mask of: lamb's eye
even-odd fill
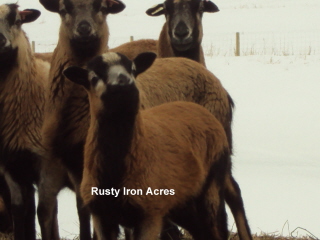
[[[97,77],[93,77],[91,80],[91,84],[92,86],[96,86],[98,81],[99,81],[99,78]]]
[[[60,10],[59,12],[61,16],[65,16],[67,13],[68,12],[64,9]]]
[[[101,7],[100,10],[102,13],[103,14],[108,14],[108,9],[105,7]]]
[[[22,22],[20,19],[19,19],[15,21],[15,25],[20,26]]]

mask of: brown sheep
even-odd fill
[[[62,188],[68,186],[73,188],[77,196],[77,204],[80,226],[80,240],[91,239],[89,211],[83,206],[79,191],[82,175],[83,148],[89,122],[88,98],[85,90],[65,78],[62,74],[63,69],[71,65],[82,66],[93,57],[103,53],[108,47],[109,31],[106,20],[107,15],[121,12],[126,6],[119,0],[40,0],[41,4],[48,10],[60,14],[61,20],[58,43],[52,55],[50,74],[50,90],[48,94],[48,103],[45,112],[45,119],[42,130],[43,138],[43,144],[48,151],[43,155],[44,159],[40,179],[39,194],[38,217],[43,240],[59,239],[59,235],[55,212],[57,207],[57,195]]]
[[[159,58],[172,57],[185,57],[197,61],[205,66],[205,60],[203,50],[201,44],[203,36],[202,21],[202,16],[204,12],[214,13],[219,11],[218,7],[213,2],[206,0],[207,1],[199,0],[167,0],[163,3],[155,6],[147,10],[146,13],[150,16],[156,16],[165,15],[166,19],[159,37],[158,41],[149,39],[135,41],[121,45],[114,49],[109,50],[112,51],[121,53],[127,56],[132,60],[138,54],[145,51],[150,51],[154,52],[155,48],[149,47],[156,44],[156,50]]]
[[[84,152],[84,171],[81,186],[81,195],[92,212],[95,231],[99,239],[115,239],[119,233],[118,224],[134,229],[134,240],[156,240],[161,229],[164,218],[168,218],[187,229],[196,240],[205,239],[227,239],[228,235],[226,214],[224,206],[224,180],[230,160],[230,154],[227,138],[223,128],[219,121],[207,110],[198,104],[183,102],[168,103],[143,111],[139,110],[140,100],[138,87],[135,83],[135,77],[146,70],[152,63],[157,55],[150,53],[144,53],[140,55],[132,62],[123,55],[115,53],[107,53],[94,59],[88,63],[88,70],[77,67],[71,67],[65,70],[64,74],[71,80],[85,87],[89,96],[91,121]],[[119,191],[117,196],[98,196],[101,191],[113,190]],[[125,189],[132,189],[137,190],[139,194],[128,194]]]
[[[45,99],[49,69],[49,64],[35,58],[32,52],[30,44],[25,32],[21,28],[22,24],[32,22],[40,16],[39,10],[27,9],[19,12],[17,4],[6,4],[0,6],[0,117],[0,166],[1,174],[3,174],[10,190],[11,206],[14,228],[14,239],[35,239],[36,235],[35,228],[35,200],[33,184],[37,184],[39,179],[39,171],[40,157],[43,152],[43,148],[41,144],[41,129],[43,122]]]

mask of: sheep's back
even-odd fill
[[[163,103],[177,101],[185,101],[197,103],[208,109],[225,127],[229,126],[230,120],[231,110],[227,92],[223,87],[219,79],[215,76],[203,66],[195,61],[184,58],[164,58],[162,59],[157,59],[151,67],[145,72],[138,76],[137,83],[140,93],[141,103],[141,107],[145,109],[159,105]]]
[[[157,53],[157,40],[149,39],[143,39],[134,41],[126,43],[125,43],[115,48],[108,50],[110,52],[115,52],[120,53],[126,56],[131,60],[132,60],[141,53],[146,52],[152,52]]]
[[[129,188],[156,189],[175,189],[175,196],[159,196],[159,209],[163,208],[162,204],[175,205],[183,202],[190,197],[195,196],[200,192],[208,174],[210,168],[218,159],[223,151],[228,148],[227,139],[222,126],[216,118],[204,108],[194,103],[180,102],[174,102],[161,105],[141,112],[141,118],[144,126],[143,135],[132,147],[132,153],[129,158],[130,166],[124,185]],[[154,196],[142,196],[143,201],[154,201]],[[142,207],[149,205],[141,204]],[[165,202],[162,198],[167,198]]]

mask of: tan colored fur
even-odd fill
[[[43,114],[45,102],[45,95],[48,82],[49,64],[39,60],[35,59],[31,51],[31,47],[25,34],[21,29],[21,32],[15,40],[15,44],[19,46],[17,61],[18,63],[3,82],[0,83],[0,102],[5,103],[3,106],[3,117],[1,120],[1,126],[0,126],[4,143],[8,149],[13,150],[28,149],[38,154],[42,154],[41,137],[41,129],[43,121]]]
[[[166,59],[157,59],[151,67],[145,72],[138,76],[136,83],[141,95],[141,107],[144,109],[159,105],[166,102],[181,101],[195,102],[203,106],[209,110],[222,124],[225,127],[229,126],[230,122],[230,113],[228,94],[217,77],[200,64],[185,58],[170,58]]]
[[[34,56],[37,58],[50,63],[52,58],[53,52],[48,52],[46,53],[34,53]]]

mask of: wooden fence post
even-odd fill
[[[134,41],[134,37],[132,36],[130,36],[130,42]]]
[[[238,32],[236,32],[236,45],[235,54],[236,56],[240,56],[240,33]]]
[[[35,41],[32,41],[32,51],[35,52]]]

